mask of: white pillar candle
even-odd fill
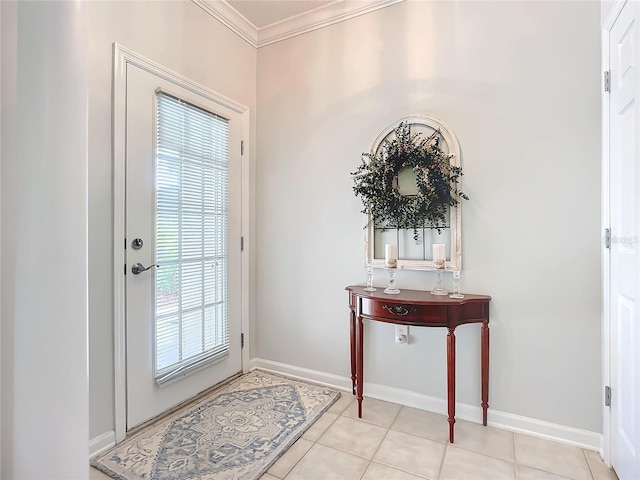
[[[385,244],[385,268],[397,268],[397,246],[394,244]]]
[[[433,264],[435,269],[444,269],[445,267],[446,261],[445,244],[432,244],[433,260]]]

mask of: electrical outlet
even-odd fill
[[[408,326],[404,325],[395,325],[395,343],[402,344],[408,344],[409,342]]]

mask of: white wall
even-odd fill
[[[353,195],[350,175],[381,129],[407,114],[420,113],[439,118],[453,129],[461,143],[464,174],[462,189],[472,198],[463,208],[463,290],[492,295],[490,408],[593,432],[601,432],[600,233],[600,5],[596,2],[408,2],[259,49],[258,59],[257,308],[257,357],[349,377],[347,296],[344,286],[364,282],[361,203]],[[445,398],[445,330],[411,328],[411,346],[394,345],[391,325],[377,324],[368,327],[365,372],[366,381]],[[479,405],[479,327],[466,325],[458,329],[458,402]],[[399,288],[430,289],[434,278],[428,272],[398,272]],[[376,271],[378,284],[383,285],[382,271]]]
[[[112,47],[115,42],[203,85],[249,107],[252,118],[255,107],[256,50],[190,1],[170,2],[157,1],[141,2],[88,2],[89,20],[89,153],[89,265],[90,359],[90,437],[95,438],[114,429],[113,396],[114,381],[113,334],[113,238],[111,128]],[[252,169],[255,156],[255,141],[250,141]],[[252,119],[252,133],[256,123]]]
[[[87,297],[88,273],[87,250],[87,125],[86,8],[82,2],[2,2],[2,284],[2,478],[47,479],[87,478],[88,474]]]
[[[253,356],[348,377],[348,330],[345,285],[363,281],[361,206],[351,191],[350,173],[383,126],[409,113],[427,113],[452,126],[463,147],[464,189],[471,197],[463,212],[463,289],[492,295],[491,408],[594,431],[600,431],[599,153],[599,3],[409,2],[260,49],[259,53],[190,2],[88,2],[89,163],[88,167],[90,416],[90,438],[113,430],[113,336],[111,102],[112,42],[118,43],[258,111],[259,177],[257,184],[257,246],[257,323],[252,330]],[[2,1],[2,382],[2,468],[18,454],[9,435],[27,424],[25,415],[38,395],[19,405],[16,417],[5,413],[50,375],[44,360],[42,375],[23,377],[29,366],[24,343],[26,329],[57,326],[82,336],[77,302],[70,317],[59,312],[43,325],[40,304],[6,302],[6,298],[26,298],[51,276],[66,278],[53,262],[32,263],[34,249],[18,243],[34,224],[48,225],[46,212],[36,211],[31,192],[49,195],[55,208],[60,191],[78,195],[83,184],[67,180],[82,176],[82,165],[49,159],[60,168],[47,179],[32,184],[31,165],[7,161],[15,151],[11,104],[11,52],[5,41],[12,32],[5,14],[14,4]],[[411,328],[412,346],[394,346],[390,326],[377,324],[368,330],[366,380],[444,398],[444,330]],[[478,404],[478,331],[472,326],[458,330],[459,401]],[[58,210],[53,233],[83,219],[82,202]],[[428,273],[400,272],[399,288],[429,288],[434,280]],[[63,414],[73,408],[78,430],[83,430],[83,395],[61,406]],[[83,350],[73,348],[68,363],[81,369]],[[69,237],[59,233],[53,242],[66,252]],[[66,399],[74,390],[47,388]],[[256,144],[251,138],[252,180]],[[17,270],[20,259],[27,259],[27,270]],[[78,291],[65,285],[64,296]],[[15,273],[22,281],[7,281]],[[258,99],[256,104],[256,54]]]
[[[601,0],[600,4],[601,6],[601,19],[604,23],[604,21],[615,4],[617,0]]]

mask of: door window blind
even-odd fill
[[[213,362],[227,355],[229,346],[227,288],[228,141],[229,133],[228,120],[159,90],[157,94],[157,125],[155,178],[156,184],[156,263],[159,267],[156,272],[155,295],[155,323],[156,381],[160,384]]]

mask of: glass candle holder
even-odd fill
[[[433,295],[447,295],[448,293],[443,287],[443,271],[438,271],[438,269],[435,273],[436,277],[436,282],[434,287],[430,293]]]
[[[453,298],[465,298],[463,297],[465,296],[460,293],[460,282],[461,274],[460,270],[456,270],[452,272],[453,274],[453,286],[454,292],[448,297]]]
[[[366,273],[367,279],[366,288],[364,288],[364,290],[369,292],[376,291],[377,289],[373,287],[373,280],[374,276],[373,271],[373,267],[371,266],[367,266],[366,269]]]
[[[389,280],[387,288],[384,291],[384,293],[389,294],[399,294],[400,290],[396,287],[395,277],[395,273],[396,269],[394,268],[388,268],[386,269],[389,275]]]

